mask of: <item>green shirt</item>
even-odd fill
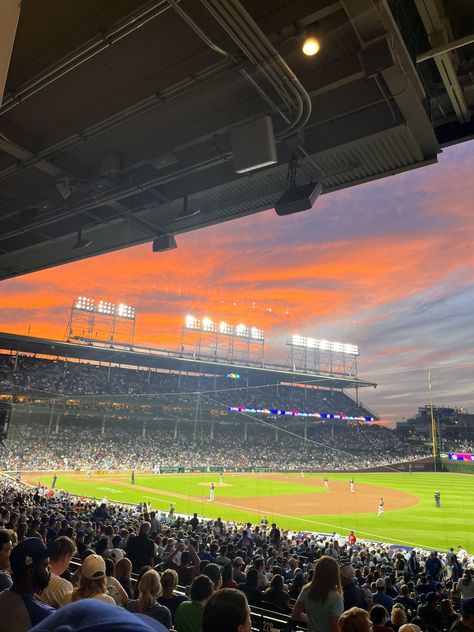
[[[178,607],[175,614],[174,627],[178,632],[202,632],[202,623],[204,607],[202,605],[191,602],[183,602]]]
[[[309,598],[309,588],[302,591],[298,597],[297,602],[303,605],[306,614],[308,618],[308,632],[330,632],[331,628],[331,619],[338,619],[343,612],[344,609],[342,596],[336,591],[330,592],[324,604]]]

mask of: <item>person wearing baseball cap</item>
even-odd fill
[[[54,632],[58,631],[65,632],[167,632],[167,628],[157,621],[146,615],[130,613],[122,608],[104,603],[95,599],[84,599],[62,607],[56,611],[46,620],[33,627],[30,632]]]
[[[73,592],[65,596],[64,603],[69,603],[85,599],[96,599],[115,606],[115,600],[107,594],[106,571],[105,561],[100,555],[94,554],[89,554],[83,561],[81,567],[81,573],[79,585]]]
[[[346,564],[341,567],[340,571],[342,590],[343,588],[344,610],[348,610],[353,607],[361,608],[367,610],[368,606],[365,595],[362,589],[354,582],[355,574],[354,567],[350,564]]]
[[[35,598],[35,593],[47,587],[50,578],[49,557],[47,549],[43,542],[37,538],[25,538],[12,551],[10,555],[10,564],[13,584],[11,588],[3,591],[0,595],[0,629],[4,632],[27,632],[32,627],[50,615],[53,609]]]

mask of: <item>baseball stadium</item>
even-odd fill
[[[448,551],[454,541],[471,548],[474,499],[470,472],[471,462],[456,449],[465,439],[465,425],[440,434],[441,425],[449,427],[449,420],[437,418],[443,411],[424,409],[425,427],[406,431],[410,424],[391,431],[359,401],[359,391],[377,386],[357,376],[358,347],[293,336],[288,341],[287,365],[268,365],[264,355],[264,332],[254,329],[233,330],[232,325],[185,316],[177,352],[133,348],[133,339],[121,340],[116,315],[95,313],[94,300],[81,296],[72,304],[66,342],[2,334],[1,345],[8,349],[1,358],[4,372],[3,402],[12,401],[10,426],[4,470],[31,485],[57,489],[82,497],[135,506],[145,503],[164,515],[172,512],[189,518],[196,512],[202,519],[258,524],[265,520],[291,532],[358,534],[358,538],[408,547]],[[135,311],[131,308],[123,319],[134,332]],[[96,342],[99,337],[112,340],[112,346]],[[23,453],[26,436],[28,447]]]
[[[0,632],[474,632],[474,398],[473,381],[474,246],[472,229],[474,154],[474,0],[0,0]]]

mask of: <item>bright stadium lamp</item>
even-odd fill
[[[239,323],[235,328],[235,334],[240,337],[246,337],[248,334],[248,330],[245,324]]]
[[[197,323],[197,319],[193,316],[191,315],[187,315],[185,318],[185,326],[188,328],[195,328]]]
[[[219,323],[219,332],[222,334],[231,334],[232,332],[232,326],[223,321]]]

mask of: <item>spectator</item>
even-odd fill
[[[6,530],[2,529],[0,532],[0,592],[11,587],[12,585],[12,580],[9,572],[10,566],[10,555],[12,548],[12,543],[11,534]]]
[[[136,537],[129,539],[126,550],[128,556],[132,562],[132,567],[134,572],[138,572],[144,565],[153,565],[154,561],[154,557],[155,543],[148,537],[151,527],[150,523],[145,521],[140,525],[139,533]]]
[[[172,569],[166,569],[161,576],[162,594],[158,598],[159,603],[166,607],[170,610],[173,621],[178,607],[181,603],[188,600],[186,596],[174,593],[178,585],[178,575],[176,571]]]
[[[452,602],[448,599],[442,599],[440,606],[440,611],[442,622],[442,629],[450,629],[453,624],[459,620],[459,617],[453,608]]]
[[[373,632],[393,632],[391,628],[386,625],[387,617],[387,612],[384,606],[377,604],[371,608],[369,615],[373,625]]]
[[[372,624],[369,617],[368,612],[364,609],[356,607],[352,607],[344,612],[340,617],[338,622],[339,628],[339,632],[372,632]]]
[[[139,584],[139,599],[129,600],[125,608],[131,612],[145,614],[162,623],[166,628],[170,629],[172,624],[171,614],[169,609],[165,606],[159,603],[158,598],[161,593],[161,583],[159,574],[153,569],[146,572],[141,578]]]
[[[405,609],[402,604],[394,604],[390,617],[391,622],[395,631],[395,632],[399,632],[399,628],[403,625],[407,623],[407,614]]]
[[[457,589],[461,594],[461,598],[462,602],[467,599],[474,597],[474,579],[472,573],[470,569],[465,569],[462,576],[457,583]]]
[[[353,566],[350,564],[346,564],[340,568],[341,581],[343,592],[344,610],[348,610],[354,607],[361,608],[367,611],[368,605],[363,590],[354,583],[355,573]]]
[[[127,558],[123,558],[117,562],[115,566],[115,575],[121,585],[127,594],[128,598],[131,598],[132,594],[132,586],[131,581],[132,565],[131,561]]]
[[[381,577],[376,580],[376,592],[372,594],[372,600],[374,605],[382,605],[388,613],[392,611],[393,605],[393,598],[385,593],[385,580]]]
[[[81,574],[79,586],[75,588],[73,592],[66,595],[65,601],[70,602],[74,602],[83,599],[88,599],[93,598],[115,606],[115,600],[107,594],[106,571],[105,562],[103,558],[96,554],[91,554],[84,559],[81,566]]]
[[[65,536],[61,536],[54,540],[50,540],[47,545],[50,561],[50,568],[51,572],[49,582],[46,588],[39,593],[39,598],[42,602],[55,608],[59,608],[66,603],[66,595],[73,592],[73,586],[71,582],[61,577],[69,566],[70,562],[76,551],[75,543],[69,538]]]
[[[240,584],[239,589],[244,592],[250,605],[258,607],[261,606],[262,598],[263,594],[261,589],[259,585],[259,580],[258,571],[254,568],[252,568],[248,571],[245,584]]]
[[[34,595],[38,591],[46,588],[50,579],[48,551],[41,540],[34,538],[28,538],[19,543],[12,551],[10,555],[10,563],[12,574],[12,587],[5,590],[0,594],[0,619],[2,632],[27,632],[34,625],[40,622],[52,612],[53,608],[36,599]]]
[[[467,598],[462,602],[461,611],[461,620],[459,620],[452,625],[449,632],[472,632],[474,629],[474,598]]]
[[[338,620],[343,611],[343,602],[339,566],[335,559],[323,555],[316,564],[311,584],[306,585],[300,594],[293,609],[292,616],[294,620],[308,623],[308,632],[338,632]]]
[[[198,575],[193,581],[191,585],[190,594],[191,601],[184,602],[179,605],[176,611],[174,625],[178,632],[201,632],[203,619],[204,607],[214,591],[214,586],[211,580],[206,575]]]
[[[245,595],[238,590],[225,588],[212,595],[205,605],[202,622],[202,632],[251,632],[251,621],[250,610]]]
[[[421,617],[427,626],[431,626],[439,630],[443,629],[442,628],[442,619],[440,611],[438,607],[438,600],[437,596],[435,592],[429,592],[426,596],[426,604],[419,606],[417,612],[418,616]]]
[[[220,567],[216,564],[210,563],[205,566],[203,570],[203,574],[209,577],[213,583],[214,587],[214,590],[219,590],[222,586],[222,577]]]
[[[115,564],[112,559],[108,558],[105,560],[106,572],[106,582],[107,592],[114,600],[117,605],[122,607],[126,605],[128,601],[128,596],[126,592],[120,583],[115,576]]]
[[[290,606],[289,595],[285,588],[283,576],[279,574],[273,576],[269,587],[264,591],[262,599],[263,600],[262,605],[264,607],[270,606],[269,609],[274,609],[279,612],[289,614],[291,610]]]

